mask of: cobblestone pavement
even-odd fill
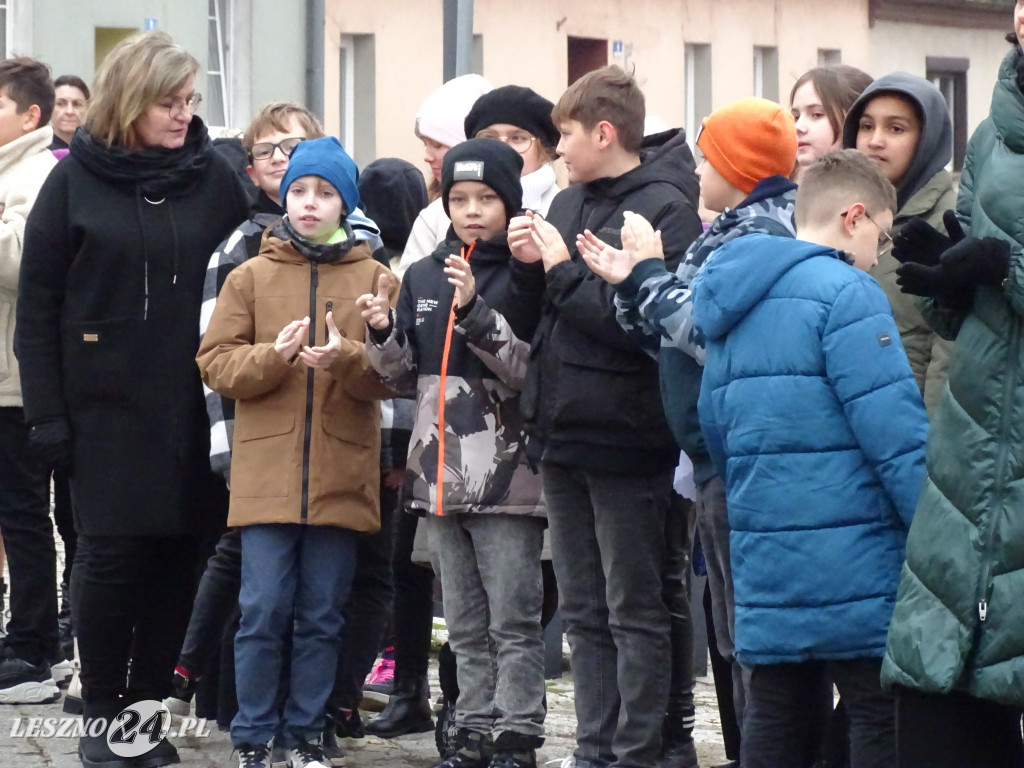
[[[31,736],[23,735],[33,724],[31,718],[65,718],[58,702],[46,705],[0,705],[0,765],[4,768],[78,768],[81,764],[77,756],[77,739],[45,735],[45,721],[34,721],[41,735]],[[348,753],[348,767],[353,768],[430,768],[439,762],[432,732],[386,740],[373,737],[342,742]],[[571,677],[566,673],[559,679],[548,681],[547,741],[538,755],[538,764],[548,763],[556,768],[564,757],[572,753],[575,723]],[[188,735],[184,738],[171,738],[178,748],[182,766],[189,768],[226,768],[237,765],[228,736],[213,724],[207,736]],[[699,678],[696,691],[698,716],[695,738],[701,764],[706,766],[724,761],[713,683],[709,678]],[[436,665],[432,665],[432,690],[437,691]],[[363,712],[364,717],[371,717],[372,713]]]
[[[81,763],[77,755],[77,739],[46,734],[48,729],[56,731],[65,715],[60,700],[51,705],[0,705],[0,768],[80,768]],[[346,740],[341,742],[348,753],[348,768],[432,768],[439,760],[432,732],[387,740],[369,736],[360,740]],[[548,680],[548,711],[546,719],[546,743],[538,754],[538,764],[548,764],[556,768],[574,749],[575,716],[573,706],[573,687],[570,674],[566,671],[559,679]],[[697,722],[694,734],[701,765],[707,766],[725,761],[713,681],[709,676],[698,678],[695,694],[697,711]],[[207,735],[199,736],[192,733],[184,737],[172,737],[184,768],[228,768],[237,764],[227,733],[219,731],[215,724],[210,724]],[[431,691],[439,692],[435,654],[430,667]],[[437,645],[447,638],[440,620],[435,628],[434,639]],[[63,546],[55,531],[58,554],[58,575],[63,570]],[[563,658],[567,660],[568,646],[563,645]],[[373,712],[363,712],[364,720],[373,716]],[[37,735],[28,735],[35,726]]]

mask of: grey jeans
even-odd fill
[[[438,557],[450,646],[456,657],[459,688],[455,719],[458,727],[497,737],[505,731],[542,737],[544,716],[544,650],[540,620],[543,595],[541,566],[544,520],[535,517],[484,513],[426,517],[430,548]]]
[[[715,476],[698,487],[696,503],[697,527],[705,559],[716,639],[720,655],[732,664],[733,678],[733,699],[737,722],[742,732],[749,672],[744,672],[735,657],[735,603],[730,558],[730,530],[724,483],[720,477]]]
[[[652,768],[660,756],[662,726],[667,704],[671,665],[669,614],[662,596],[665,553],[665,525],[672,492],[670,470],[649,477],[593,472],[544,461],[542,471],[551,532],[553,562],[559,586],[561,608],[571,652],[577,722],[576,766],[613,766],[624,768]]]

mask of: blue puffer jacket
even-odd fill
[[[693,315],[706,340],[706,364],[699,404],[701,424],[715,465],[726,482],[735,601],[736,649],[740,662],[749,665],[882,656],[910,523],[924,476],[924,448],[928,424],[920,393],[903,350],[887,299],[875,280],[846,263],[845,253],[802,241],[754,234],[725,245],[708,260],[693,286]]]

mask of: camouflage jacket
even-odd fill
[[[697,412],[704,358],[704,340],[693,322],[691,284],[700,269],[715,250],[734,239],[754,232],[790,237],[794,236],[793,213],[797,186],[782,176],[772,176],[759,182],[749,196],[736,207],[719,215],[704,234],[692,243],[674,274],[659,260],[647,260],[637,265],[628,278],[616,286],[616,320],[635,342],[658,356],[661,391],[671,396],[664,398],[665,413],[677,442],[693,462],[696,482],[704,482],[715,474],[700,429]]]
[[[525,372],[528,342],[539,316],[544,273],[537,269],[535,292],[528,295],[512,287],[509,251],[502,236],[486,243],[478,241],[469,257],[477,287],[476,301],[456,317],[453,311],[454,290],[443,271],[446,256],[459,252],[460,243],[444,243],[429,257],[413,264],[405,274],[387,338],[369,331],[366,348],[371,364],[399,391],[416,391],[416,411],[406,468],[405,501],[407,509],[418,514],[489,513],[544,515],[540,477],[526,459],[526,440],[519,408],[519,392]],[[448,336],[448,323],[453,323],[453,332]]]

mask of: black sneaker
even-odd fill
[[[333,719],[336,734],[338,738],[342,738],[361,739],[365,737],[365,729],[358,710],[354,709],[351,710],[338,710]]]
[[[272,743],[270,763],[271,768],[291,768],[291,760],[289,752],[279,740],[275,738]]]
[[[237,751],[239,759],[239,768],[270,768],[270,750],[267,744],[260,744],[254,745],[244,744],[238,746]]]
[[[323,731],[321,744],[322,750],[322,762],[335,768],[343,768],[346,764],[346,754],[343,748],[338,743],[334,728],[334,723],[329,721],[326,725]]]
[[[15,657],[10,648],[5,648],[0,666],[0,704],[47,703],[56,701],[60,696],[60,692],[50,672],[50,663],[45,659],[37,664],[32,664],[26,660]]]

